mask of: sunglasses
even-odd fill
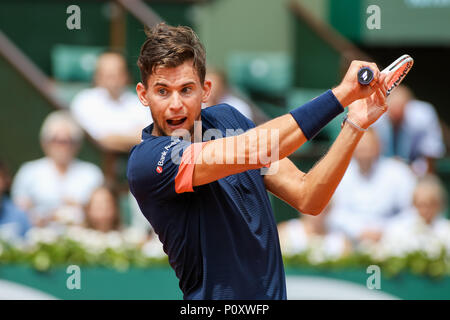
[[[69,139],[55,138],[50,138],[46,140],[47,143],[63,145],[76,145],[77,143],[77,141],[73,139]]]

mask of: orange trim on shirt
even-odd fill
[[[196,143],[191,144],[183,153],[179,167],[177,175],[175,178],[175,189],[176,193],[193,192],[193,173],[195,165],[197,158],[204,147],[209,141],[208,142]]]

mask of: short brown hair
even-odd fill
[[[147,38],[141,48],[140,55],[138,59],[137,64],[140,70],[142,83],[147,87],[147,80],[154,71],[156,67],[161,66],[173,68],[178,66],[189,60],[193,60],[193,65],[197,72],[202,85],[205,79],[206,67],[206,55],[204,47],[196,34],[191,28],[184,26],[173,27],[164,23],[160,23],[152,28],[146,28]]]

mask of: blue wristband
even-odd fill
[[[310,140],[316,136],[320,131],[324,127],[333,119],[345,110],[330,89],[321,95],[301,106],[291,111],[290,113],[294,118],[303,132],[306,138]]]

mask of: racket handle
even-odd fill
[[[374,72],[368,67],[361,67],[358,73],[358,82],[362,85],[366,85],[370,84],[374,77]]]

